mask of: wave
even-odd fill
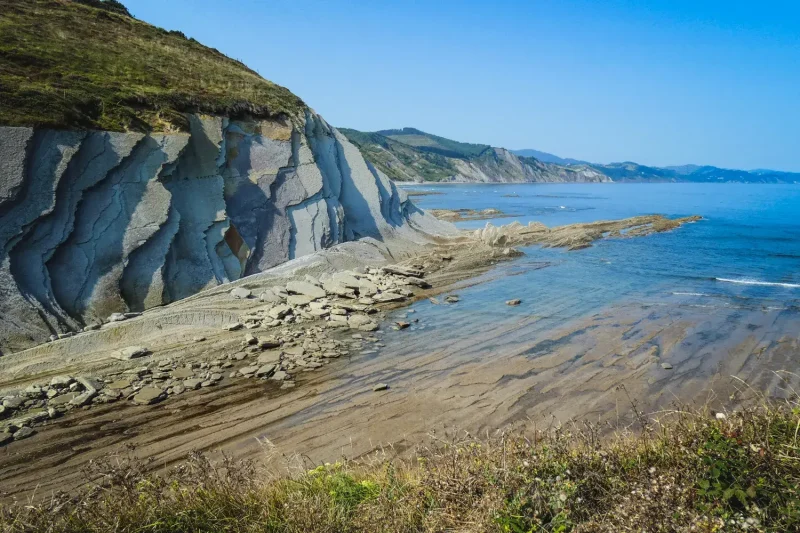
[[[693,296],[712,296],[712,295],[704,293],[690,292],[672,292],[672,295]]]
[[[800,284],[787,283],[771,282],[764,281],[747,278],[740,279],[718,278],[714,278],[716,281],[723,282],[747,285],[766,286],[775,286],[787,288],[800,288]]]

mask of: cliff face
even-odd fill
[[[549,163],[545,163],[534,158],[520,157],[503,148],[491,148],[474,160],[452,160],[457,172],[449,181],[486,182],[520,182],[543,183],[590,183],[611,182],[609,177],[588,166],[567,167]]]
[[[307,111],[301,121],[262,120],[247,121],[189,115],[189,133],[149,134],[0,127],[0,352],[16,351],[47,340],[49,336],[105,321],[114,312],[135,312],[181,299],[204,289],[257,272],[335,244],[361,238],[422,240],[421,232],[447,232],[450,228],[418,210],[390,180],[362,158],[358,150],[314,112]]]
[[[587,165],[566,166],[543,162],[532,157],[521,157],[503,148],[457,142],[410,128],[391,130],[369,133],[348,129],[341,130],[349,140],[358,146],[365,158],[393,179],[400,181],[469,182],[553,182],[557,183],[610,182],[610,178],[600,171]]]

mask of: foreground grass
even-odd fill
[[[264,79],[241,63],[176,31],[167,31],[128,16],[125,7],[118,3],[95,0],[0,0],[0,125],[39,126],[100,129],[118,131],[169,131],[189,128],[185,113],[195,112],[236,117],[299,116],[305,109],[305,104],[288,90]]]
[[[438,443],[422,451],[412,463],[395,462],[326,464],[293,477],[266,478],[250,464],[212,464],[200,455],[162,477],[147,473],[146,465],[115,459],[98,466],[106,482],[81,498],[58,496],[38,506],[15,505],[0,510],[0,530],[7,532],[323,532],[376,531],[395,532],[444,531],[552,532],[685,531],[800,531],[800,410],[791,405],[765,406],[744,410],[720,420],[702,413],[675,413],[661,424],[655,423],[638,433],[601,440],[596,428],[589,426],[501,434],[482,440],[467,438]]]

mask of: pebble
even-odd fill
[[[521,304],[521,299],[512,299],[507,301],[506,300],[506,305],[511,306],[517,306]]]
[[[384,391],[389,389],[389,385],[385,383],[381,383],[374,386],[373,389],[374,392]]]
[[[661,367],[666,370],[670,370],[674,368],[673,367],[670,363],[663,363],[662,362]]]

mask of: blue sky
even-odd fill
[[[216,0],[123,0],[135,17],[169,29],[176,29],[243,62],[267,78],[292,90],[334,125],[369,130],[411,126],[453,139],[513,148],[532,148],[595,162],[631,160],[652,165],[697,163],[734,168],[771,168],[800,172],[800,2],[716,0],[500,0],[492,2],[437,0],[420,1]]]

